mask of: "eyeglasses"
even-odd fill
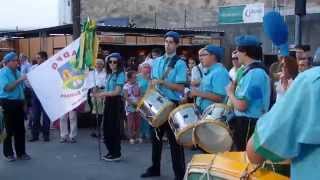
[[[207,53],[203,53],[205,54],[199,54],[199,57],[202,57],[210,55]]]
[[[117,64],[119,62],[115,61],[108,61],[109,64]]]

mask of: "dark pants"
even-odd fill
[[[249,139],[253,133],[256,125],[257,119],[253,118],[243,117],[234,117],[230,120],[229,124],[231,129],[233,133],[233,139],[234,143],[233,147],[233,151],[245,151],[246,149],[246,145]]]
[[[121,96],[117,96],[113,97],[107,97],[105,101],[104,118],[103,126],[104,140],[106,147],[111,155],[114,156],[121,156],[121,134],[120,129],[121,115],[121,111],[122,113],[121,107],[124,107],[120,104],[122,103]]]
[[[42,132],[44,138],[49,138],[50,126],[50,121],[48,116],[44,110],[39,100],[33,92],[32,101],[32,137],[38,140],[40,132]],[[43,115],[43,117],[42,126],[41,124],[41,115]]]
[[[184,150],[182,146],[178,144],[177,144],[175,136],[173,132],[170,127],[168,122],[167,122],[158,128],[152,128],[151,132],[152,148],[152,165],[150,169],[148,169],[154,172],[160,172],[161,162],[161,158],[162,148],[163,144],[162,139],[165,132],[167,133],[167,137],[170,145],[171,154],[172,162],[172,166],[177,180],[182,180],[184,176],[185,170],[185,161]],[[154,132],[157,131],[157,134]]]
[[[3,150],[4,156],[13,156],[14,154],[12,144],[12,137],[14,137],[14,143],[16,154],[18,157],[22,155],[26,154],[25,149],[25,137],[24,116],[24,101],[20,100],[1,100],[1,102],[3,109],[4,119],[7,136],[4,140],[3,146]]]

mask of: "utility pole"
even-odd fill
[[[73,38],[74,40],[78,38],[79,37],[81,33],[80,16],[80,1],[82,0],[72,0],[72,14],[73,30]]]
[[[302,17],[306,15],[306,0],[295,0],[295,45],[301,45],[302,29],[301,21]]]

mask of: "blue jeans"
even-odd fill
[[[33,92],[32,97],[32,129],[31,127],[32,137],[38,140],[40,132],[42,132],[44,138],[49,138],[50,124],[50,120],[48,116],[44,110],[39,100]],[[43,115],[43,117],[42,126],[41,124],[41,115]]]

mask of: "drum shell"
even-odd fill
[[[179,106],[172,111],[169,116],[169,124],[172,130],[175,135],[177,142],[181,145],[185,146],[190,147],[194,145],[193,138],[193,133],[196,122],[200,120],[200,114],[198,110],[194,104],[188,103],[189,104],[184,104]]]
[[[175,105],[173,102],[164,97],[158,92],[153,89],[151,89],[146,92],[144,96],[139,102],[137,106],[137,109],[140,113],[143,118],[147,120],[150,125],[154,127],[159,127],[167,121],[169,116],[170,112],[174,109]]]
[[[255,166],[247,162],[245,156],[243,152],[226,152],[228,153],[216,154],[202,154],[194,155],[191,161],[188,166],[185,177],[185,180],[201,179],[201,177],[205,179],[209,176],[209,179],[226,179],[231,180],[235,179],[239,180],[245,172],[249,172],[253,170]],[[248,179],[267,180],[271,179],[274,180],[288,180],[289,178],[273,172],[263,169],[259,169],[251,174]]]

